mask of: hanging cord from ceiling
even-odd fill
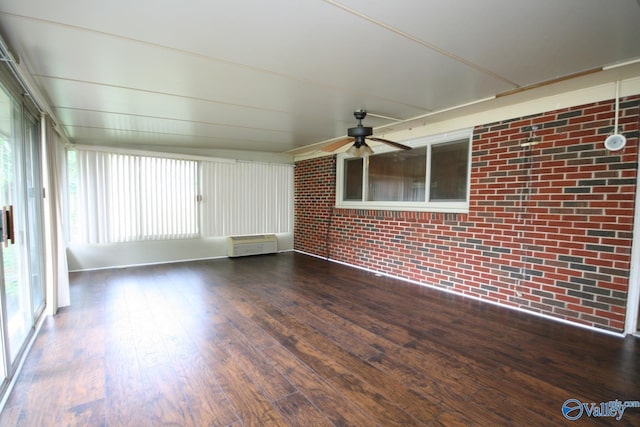
[[[532,187],[533,147],[540,143],[540,139],[536,135],[535,131],[539,128],[535,125],[530,127],[530,136],[526,140],[519,143],[522,155],[518,170],[526,172],[522,176],[524,184],[519,190],[517,224],[518,222],[518,240],[522,250],[520,270],[516,280],[514,291],[518,297],[522,297],[523,281],[528,282],[531,278],[531,271],[533,267],[532,260],[532,252],[525,240],[525,234],[530,226],[533,224],[531,218],[528,208],[531,198]]]

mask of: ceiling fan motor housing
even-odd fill
[[[368,136],[372,135],[373,132],[371,127],[365,127],[359,124],[357,127],[349,128],[348,131],[348,136],[355,138],[355,143],[354,141],[355,146],[359,148],[359,146],[366,145],[365,138]]]
[[[354,111],[354,117],[357,119],[358,123],[356,127],[348,128],[348,136],[355,138],[355,143],[356,147],[360,147],[363,144],[365,144],[365,138],[372,135],[373,131],[372,127],[366,127],[362,125],[362,121],[367,115],[366,111],[362,110]]]
[[[353,127],[348,129],[348,136],[351,137],[357,138],[358,137],[364,137],[371,136],[373,133],[372,127],[367,127],[360,125],[356,126],[358,127]]]

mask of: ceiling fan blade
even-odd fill
[[[406,150],[410,150],[413,148],[408,146],[392,141],[381,138],[373,137],[368,137],[368,139],[375,141],[381,142],[395,147],[401,149]]]
[[[354,142],[354,138],[345,138],[347,139],[342,139],[334,142],[323,147],[322,150],[326,152],[331,152],[336,150],[347,144],[352,143]]]

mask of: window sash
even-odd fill
[[[408,153],[404,151],[378,154],[368,158],[367,166],[368,189],[366,200],[372,202],[384,202],[388,201],[407,202],[425,202],[426,163],[428,155],[427,150],[422,147],[418,147]]]
[[[466,200],[468,189],[468,183],[469,141],[454,141],[447,143],[435,144],[430,146],[429,177],[429,201],[445,201]],[[460,164],[462,159],[465,164]],[[448,155],[445,153],[452,153]]]

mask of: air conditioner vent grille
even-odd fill
[[[228,256],[233,257],[266,254],[277,252],[277,237],[272,234],[270,235],[254,235],[234,236],[228,237]]]

